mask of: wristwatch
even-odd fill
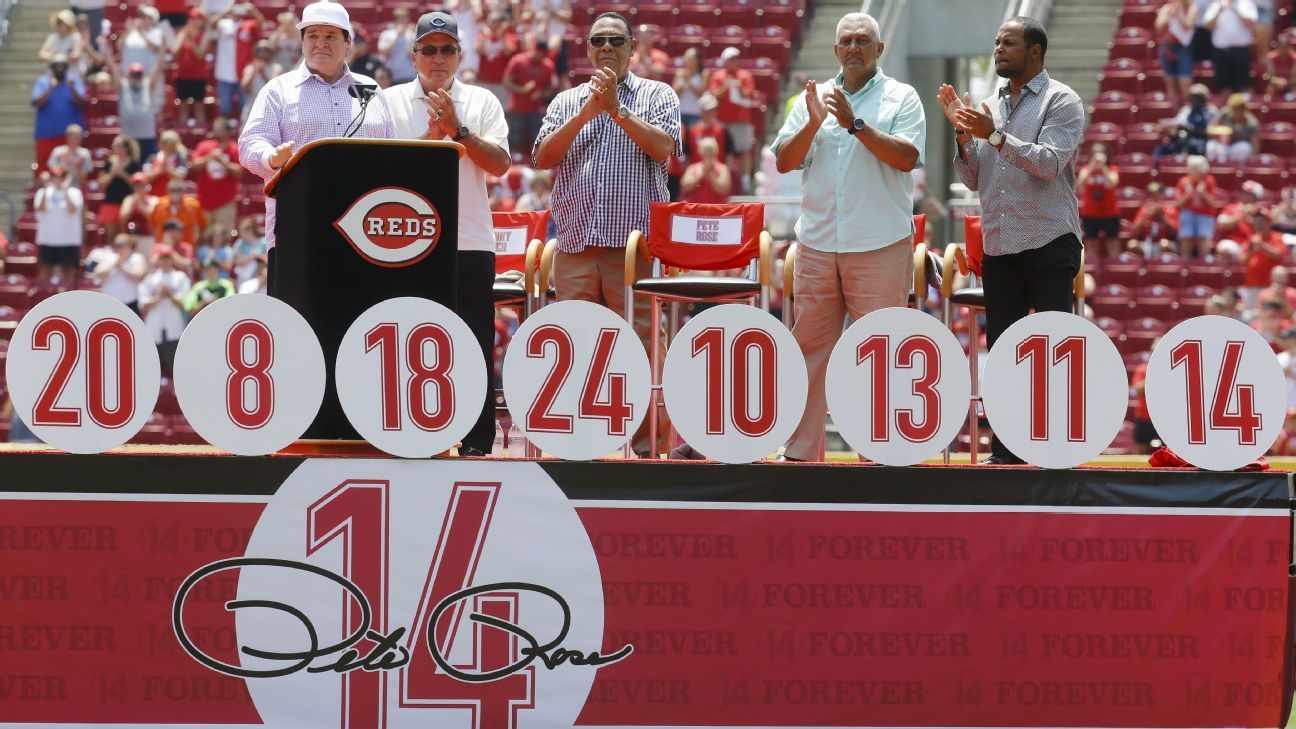
[[[461,125],[457,130],[455,134],[452,138],[453,141],[459,141],[471,135],[471,132],[466,125]]]
[[[1004,133],[999,129],[994,129],[988,136],[986,141],[991,145],[995,147],[998,147],[1003,144],[1005,137]]]
[[[630,109],[625,105],[620,105],[614,117],[614,121],[619,123],[627,117],[631,115]]]
[[[853,121],[850,134],[851,133],[852,135],[856,134],[864,129],[866,125],[866,123],[862,118],[856,117]]]

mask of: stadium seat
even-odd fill
[[[677,24],[693,24],[708,28],[716,27],[722,24],[719,5],[715,0],[680,0],[678,8]]]
[[[0,306],[0,338],[6,341],[10,340],[22,316],[26,312],[6,306]]]
[[[1220,259],[1213,257],[1202,259],[1190,259],[1185,268],[1185,285],[1209,287],[1218,290],[1228,286],[1230,279],[1230,267]]]
[[[754,29],[748,36],[750,51],[753,56],[769,58],[781,67],[786,67],[790,63],[791,53],[791,36],[787,30],[780,26],[769,25]]]
[[[1142,95],[1136,100],[1135,121],[1158,123],[1168,118],[1172,118],[1178,113],[1178,109],[1173,100],[1168,97],[1164,91],[1153,91]]]
[[[1146,29],[1153,29],[1161,0],[1126,0],[1120,12],[1119,19],[1119,27],[1134,27]]]
[[[1127,321],[1124,335],[1131,348],[1131,351],[1140,352],[1150,352],[1154,341],[1163,335],[1166,330],[1166,325],[1157,319],[1148,317],[1142,317]]]
[[[1266,121],[1273,122],[1283,122],[1292,124],[1296,124],[1296,99],[1276,98],[1269,101],[1266,109],[1262,118]]]
[[[1137,122],[1124,128],[1125,152],[1131,154],[1135,153],[1151,155],[1160,143],[1162,136],[1161,128],[1158,124],[1150,122]]]
[[[748,32],[744,27],[736,25],[727,25],[711,29],[708,35],[708,40],[712,48],[723,49],[730,46],[735,47],[742,51],[746,51],[748,43]]]
[[[1103,270],[1100,284],[1117,284],[1133,290],[1143,286],[1143,267],[1144,263],[1141,257],[1129,252],[1122,252],[1114,258],[1107,261]]]
[[[738,25],[746,28],[759,27],[764,3],[760,0],[721,0],[720,4],[721,14],[725,22]]]
[[[1115,156],[1111,162],[1119,169],[1121,185],[1142,189],[1146,189],[1147,185],[1155,179],[1155,171],[1151,156],[1144,153],[1136,152]]]
[[[1177,322],[1183,318],[1178,311],[1180,306],[1177,296],[1177,290],[1163,285],[1156,284],[1145,287],[1138,292],[1135,299],[1136,310],[1140,317],[1159,319],[1165,322]]]
[[[1131,112],[1134,107],[1133,102],[1133,95],[1122,91],[1103,91],[1095,100],[1089,118],[1090,123],[1107,122],[1123,126],[1131,121]]]
[[[27,310],[31,307],[29,290],[32,286],[32,281],[28,276],[18,273],[9,273],[0,278],[0,305],[18,310]]]
[[[1114,59],[1105,66],[1099,77],[1100,91],[1121,91],[1126,93],[1135,94],[1141,93],[1145,82],[1145,75],[1142,70],[1142,64],[1130,59]]]
[[[17,242],[9,248],[5,258],[5,271],[11,273],[33,278],[38,274],[38,250],[34,242]]]
[[[1186,319],[1202,314],[1207,301],[1218,293],[1213,287],[1202,285],[1192,285],[1181,290],[1178,296],[1181,312]]]
[[[1172,253],[1161,253],[1145,262],[1144,266],[1145,272],[1142,283],[1145,288],[1158,285],[1174,289],[1186,286],[1184,259]]]
[[[1228,163],[1212,163],[1210,167],[1210,173],[1216,180],[1219,189],[1228,192],[1239,189],[1243,181],[1239,176],[1239,166],[1235,163],[1230,162]]]
[[[628,239],[625,256],[626,320],[632,321],[636,296],[649,296],[652,333],[651,366],[654,382],[648,415],[652,454],[661,451],[657,430],[660,385],[657,381],[664,356],[660,342],[661,320],[659,305],[666,303],[691,302],[729,303],[749,301],[769,311],[772,238],[764,229],[764,204],[702,204],[653,202],[650,206],[650,237],[634,230]],[[736,218],[740,221],[741,233],[736,243],[721,244],[672,239],[673,221],[676,216]],[[652,272],[648,278],[637,278],[636,267],[640,257],[653,261]],[[670,275],[674,272],[706,271],[717,275]],[[732,269],[745,269],[746,275],[723,275]],[[679,322],[671,321],[670,331],[674,331]]]
[[[1156,61],[1156,45],[1152,38],[1151,32],[1146,29],[1134,26],[1120,28],[1109,46],[1109,58],[1128,58],[1144,64]]]
[[[1248,159],[1243,168],[1243,178],[1256,181],[1266,188],[1266,191],[1276,191],[1287,185],[1289,176],[1285,159],[1278,155],[1267,152],[1263,152]]]
[[[1284,157],[1296,156],[1296,125],[1286,122],[1271,122],[1262,124],[1260,132],[1260,147],[1263,152]]]
[[[1119,284],[1104,284],[1097,287],[1087,298],[1087,302],[1092,309],[1095,317],[1107,317],[1119,320],[1127,320],[1131,318],[1134,305],[1133,294],[1130,288]]]
[[[1117,204],[1122,218],[1127,219],[1132,219],[1145,200],[1147,195],[1144,188],[1131,186],[1123,186],[1116,191]]]
[[[765,0],[760,13],[760,27],[775,26],[781,27],[788,31],[793,42],[801,36],[802,20],[806,11],[806,0]]]
[[[682,56],[689,47],[696,47],[700,51],[704,60],[709,54],[705,29],[695,24],[684,24],[676,26],[666,41],[666,51],[673,56]]]
[[[636,19],[639,24],[657,25],[659,29],[668,31],[676,25],[678,15],[675,2],[649,2],[638,4]],[[662,37],[659,31],[658,38]]]

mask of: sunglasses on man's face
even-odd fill
[[[614,36],[593,36],[588,39],[589,44],[596,48],[601,48],[606,44],[610,43],[613,48],[620,48],[631,38],[621,35]]]
[[[435,56],[439,54],[445,56],[453,56],[459,54],[459,46],[451,44],[441,46],[427,45],[413,49],[415,52],[430,57]]]

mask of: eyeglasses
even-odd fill
[[[612,47],[617,48],[624,46],[627,41],[630,40],[629,36],[618,35],[614,36],[591,36],[588,40],[589,44],[596,48],[601,48],[606,44],[610,43]]]
[[[439,54],[445,56],[453,56],[458,54],[460,49],[457,45],[452,44],[443,46],[425,45],[414,49],[414,51],[428,57],[433,57]]]
[[[846,38],[838,39],[836,43],[837,45],[845,48],[856,47],[862,48],[872,44],[872,40],[866,37],[858,38]]]

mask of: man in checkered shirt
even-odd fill
[[[1042,66],[1048,42],[1044,27],[1032,18],[1018,17],[1005,21],[996,34],[994,56],[997,75],[1007,79],[993,106],[983,101],[979,111],[947,85],[941,86],[937,98],[955,129],[959,148],[953,164],[965,186],[980,193],[984,242],[983,271],[988,344],[991,348],[1000,334],[1031,311],[1071,311],[1073,282],[1081,263],[1080,225],[1074,166],[1085,122],[1081,98],[1069,87],[1051,78]],[[987,464],[1022,463],[996,437]]]
[[[533,153],[538,169],[558,169],[550,203],[558,231],[558,250],[553,267],[558,300],[581,300],[604,304],[619,314],[624,313],[624,254],[630,232],[637,230],[648,233],[649,202],[670,200],[667,190],[667,160],[680,150],[680,106],[678,97],[670,85],[636,76],[629,71],[630,59],[637,47],[626,18],[610,11],[595,18],[587,45],[588,58],[597,70],[589,81],[559,94],[549,105]],[[633,325],[647,347],[650,334],[648,297],[643,297],[636,307]],[[631,444],[637,453],[648,454],[647,418]],[[649,276],[648,262],[640,260],[640,277]]]

